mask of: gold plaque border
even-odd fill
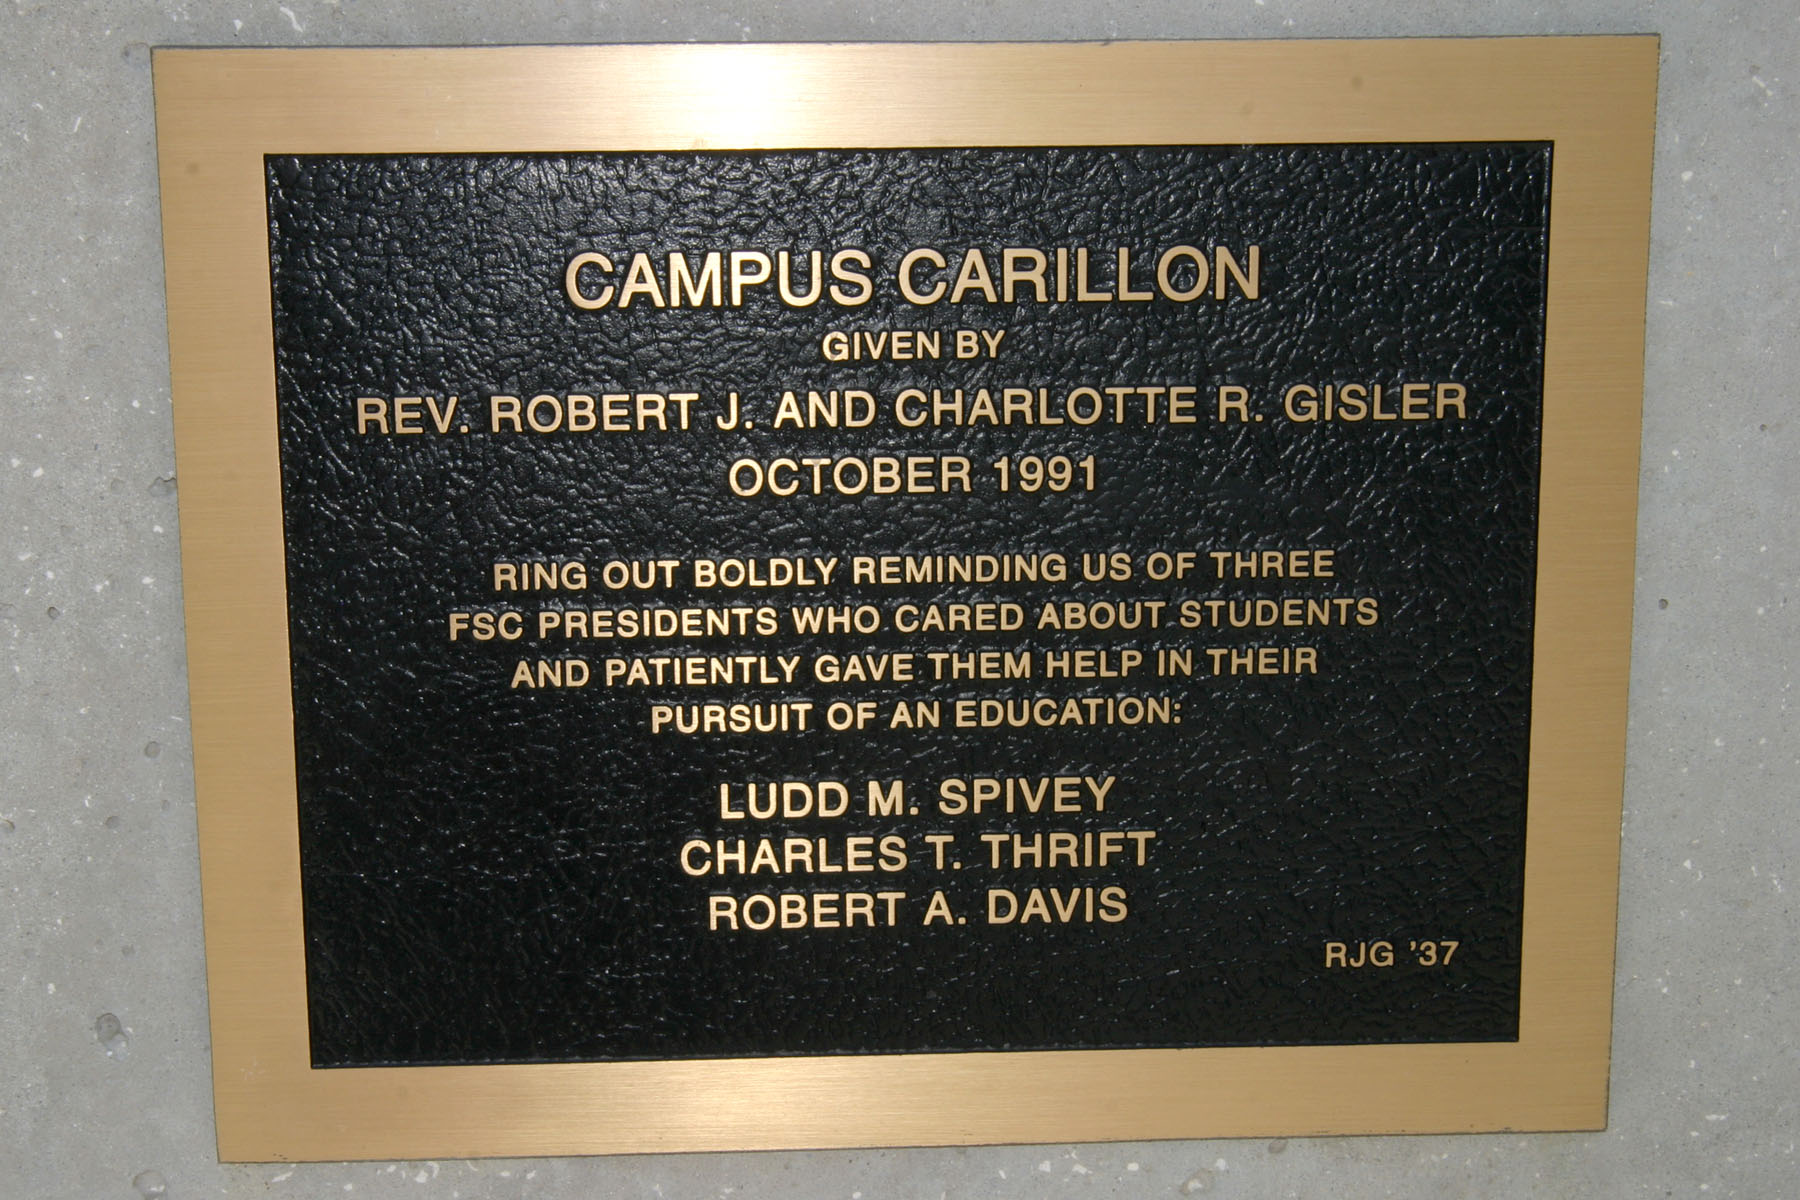
[[[1657,38],[1631,37],[1212,43],[676,46],[308,50],[159,50],[154,67],[219,1154],[225,1160],[403,1158],[1604,1127],[1631,600]],[[952,1054],[318,1070],[309,1067],[263,154],[1546,140],[1554,158],[1520,1039],[1516,1043]]]

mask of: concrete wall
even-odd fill
[[[1788,0],[1462,5],[1358,0],[924,3],[557,4],[431,5],[418,0],[288,0],[288,4],[10,0],[0,15],[0,793],[0,1197],[557,1197],[1320,1196],[1800,1195],[1800,1063],[1794,898],[1800,891],[1794,667],[1800,546],[1791,526],[1800,444],[1792,391],[1799,379],[1800,13]],[[1632,32],[1663,34],[1628,776],[1625,807],[1611,1130],[1598,1134],[1213,1142],[526,1161],[220,1166],[214,1152],[148,47],[163,45],[1367,36]]]

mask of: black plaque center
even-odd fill
[[[318,1066],[921,1051],[1511,1040],[1517,1031],[1550,152],[1543,144],[287,157],[267,161],[311,1037]],[[754,817],[770,788],[797,816]]]

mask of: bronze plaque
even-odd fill
[[[1653,38],[1347,43],[161,52],[157,80],[219,1132],[225,1158],[385,1157],[1598,1126],[1604,1121],[1655,42]]]

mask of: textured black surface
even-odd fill
[[[309,993],[314,1059],[321,1065],[976,1049],[1512,1039],[1516,1035],[1549,164],[1543,144],[270,159],[268,170]],[[755,689],[511,690],[513,664],[563,647],[449,644],[448,610],[559,604],[557,596],[495,597],[487,581],[493,560],[951,552],[1209,549],[1334,546],[1338,580],[830,589],[829,594],[583,594],[585,605],[1002,599],[1371,596],[1381,608],[1374,628],[900,636],[581,643],[581,655],[1317,645],[1318,676]],[[603,435],[356,437],[356,397],[739,389],[760,419],[782,388],[1112,384],[1199,383],[1249,387],[1263,424],[905,432],[884,420],[867,430]],[[705,933],[707,881],[682,875],[675,854],[687,837],[760,834],[716,819],[721,780],[907,778],[921,817],[776,824],[771,834],[904,833],[915,862],[904,874],[753,880],[729,890],[895,888],[911,894],[898,929]],[[910,246],[1154,246],[1260,243],[1265,297],[1256,302],[908,306],[887,281]],[[1183,705],[1179,727],[690,737],[649,734],[647,701],[1121,694],[1173,694]],[[736,310],[576,311],[561,295],[562,269],[573,252],[865,247],[876,261],[877,299],[861,309],[786,309],[765,295]],[[741,454],[930,451],[989,459],[1006,452],[1097,454],[1103,479],[1093,495],[737,500],[723,488],[724,465]],[[996,831],[1157,829],[1148,869],[935,873],[921,834]],[[1437,379],[1469,386],[1467,422],[1297,426],[1277,418],[1279,389],[1299,381]],[[935,780],[957,774],[1115,774],[1107,815],[948,820],[926,805]],[[825,328],[1007,328],[998,362],[829,365],[816,349]],[[1132,913],[1125,923],[987,927],[978,917],[987,886],[1122,884]],[[1325,940],[1396,939],[1401,963],[1388,970],[1325,970]],[[1411,965],[1408,939],[1459,939],[1448,969]],[[970,923],[922,928],[923,897],[938,886]]]

